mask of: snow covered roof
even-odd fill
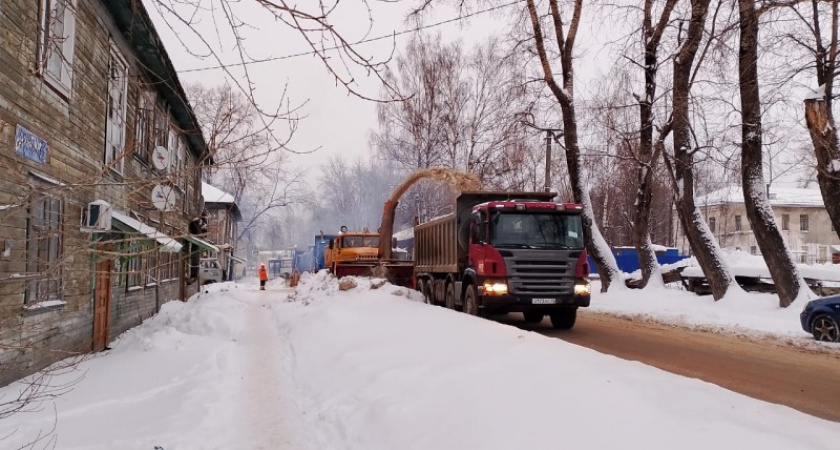
[[[204,197],[206,203],[235,203],[234,197],[220,189],[213,186],[205,182],[202,182],[202,194]]]
[[[112,210],[112,218],[158,242],[162,246],[161,251],[168,252],[179,252],[183,246],[174,239],[152,227],[145,224],[117,210]]]
[[[771,206],[794,206],[817,207],[824,207],[822,195],[819,189],[800,188],[788,188],[771,186],[769,199]],[[697,198],[696,203],[698,207],[723,205],[724,204],[739,204],[744,203],[744,195],[742,187],[738,186],[732,186],[718,190]]]

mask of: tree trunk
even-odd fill
[[[693,158],[689,112],[689,94],[691,83],[691,70],[704,30],[709,0],[691,0],[691,17],[687,34],[674,60],[673,117],[674,163],[672,167],[666,155],[665,161],[668,165],[675,191],[675,204],[679,219],[691,248],[710,286],[714,298],[719,301],[735,281],[724,260],[719,247],[695,203],[694,195]]]
[[[606,292],[612,283],[621,284],[621,273],[610,248],[600,231],[596,223],[589,193],[589,189],[584,180],[581,172],[580,155],[577,132],[577,124],[574,104],[561,104],[564,127],[564,140],[566,148],[566,156],[569,175],[575,202],[584,205],[583,219],[584,227],[584,235],[588,254],[592,256],[602,283],[602,292]]]
[[[805,115],[806,121],[814,147],[817,161],[817,180],[820,187],[825,206],[834,227],[835,232],[840,236],[840,150],[838,150],[838,140],[836,126],[830,107],[830,103],[822,99],[807,99],[805,103]]]
[[[651,245],[650,232],[650,219],[652,195],[653,174],[657,158],[654,154],[653,133],[653,104],[656,92],[656,78],[658,70],[658,46],[676,0],[668,0],[655,27],[652,20],[653,0],[645,0],[643,31],[645,41],[644,62],[644,76],[645,80],[644,97],[639,100],[640,126],[640,134],[638,154],[638,188],[634,205],[634,226],[632,236],[638,255],[642,275],[641,286],[646,286],[651,276],[657,276],[660,285],[662,280],[656,255]]]
[[[634,225],[632,234],[635,247],[638,255],[642,277],[640,285],[645,287],[653,273],[660,278],[658,285],[662,283],[659,271],[659,265],[652,247],[650,237],[650,215],[652,199],[652,190],[653,172],[655,161],[653,157],[653,117],[652,104],[655,97],[656,68],[657,64],[656,48],[649,45],[645,52],[645,97],[639,100],[640,114],[640,137],[637,162],[638,166],[638,188],[634,205]]]
[[[601,279],[602,291],[607,291],[611,285],[621,286],[621,275],[612,252],[601,234],[595,221],[589,191],[584,181],[581,167],[577,128],[577,121],[573,95],[574,89],[573,66],[573,55],[574,43],[579,25],[583,0],[575,0],[572,18],[568,25],[568,32],[564,32],[564,26],[557,0],[550,0],[549,4],[554,30],[554,35],[560,55],[563,83],[562,87],[556,82],[546,49],[544,36],[534,0],[526,0],[534,35],[535,43],[543,72],[544,80],[560,105],[564,127],[564,140],[566,148],[567,167],[575,201],[584,206],[584,229],[587,251],[592,256]]]
[[[758,19],[753,0],[739,0],[740,30],[739,63],[739,74],[742,122],[742,150],[741,167],[742,183],[744,190],[746,214],[773,280],[779,297],[781,307],[788,307],[800,293],[800,279],[797,268],[790,256],[786,245],[777,227],[764,185],[762,154],[761,108],[757,72],[757,61]]]

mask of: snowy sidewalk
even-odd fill
[[[269,449],[286,450],[311,449],[296,441],[299,428],[295,423],[299,416],[286,394],[292,383],[284,371],[281,341],[271,310],[287,300],[290,290],[275,286],[264,292],[258,291],[257,285],[226,283],[207,287],[209,294],[202,294],[187,303],[168,302],[158,315],[121,336],[110,351],[94,355],[80,365],[79,371],[52,379],[54,385],[83,377],[70,392],[36,413],[17,414],[0,422],[0,436],[12,435],[0,442],[1,449],[14,449],[33,440],[37,435],[55,429],[37,448],[54,438],[57,449],[116,450],[153,450],[157,445],[166,450],[193,449]],[[16,385],[0,389],[0,395],[13,396]]]

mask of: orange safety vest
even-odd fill
[[[260,281],[267,281],[268,275],[267,277],[267,272],[265,267],[260,267],[259,272],[259,277]]]

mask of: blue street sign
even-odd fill
[[[20,125],[17,125],[15,146],[17,154],[28,159],[32,160],[41,164],[45,164],[48,156],[48,145],[47,141],[39,137]]]

